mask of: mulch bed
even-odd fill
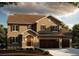
[[[50,52],[46,51],[39,49],[33,49],[35,50],[31,49],[27,49],[25,50],[0,50],[0,56],[52,56],[52,55],[48,53]]]

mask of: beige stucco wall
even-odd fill
[[[62,28],[60,25],[55,23],[46,17],[43,18],[37,21],[37,32],[41,31],[40,27],[42,26],[40,25],[45,25],[47,29],[48,28],[51,26],[55,26],[59,25],[59,29]],[[50,29],[46,30],[49,31],[49,30]]]
[[[25,25],[19,25],[19,29],[20,27],[19,31],[15,32],[11,31],[11,27],[12,26],[8,25],[8,31],[7,36],[10,37],[16,37],[17,35],[22,33],[27,30],[27,26]]]

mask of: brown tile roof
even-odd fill
[[[8,23],[12,23],[10,24],[14,23],[17,24],[15,23],[20,24],[32,24],[36,22],[38,20],[46,16],[40,15],[32,15],[20,14],[13,14],[15,15],[10,15],[8,18]]]

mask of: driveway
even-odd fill
[[[65,48],[67,49],[43,49],[50,52],[49,53],[55,56],[79,56],[79,49],[69,48]]]

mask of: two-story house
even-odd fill
[[[15,15],[9,15],[8,18],[8,32],[7,36],[8,34],[8,40],[7,38],[8,44],[8,48],[30,48],[34,47],[43,48],[64,48],[71,47],[72,45],[72,38],[71,34],[68,29],[66,29],[63,25],[63,23],[54,17],[52,16],[37,15],[18,14],[13,14]]]

